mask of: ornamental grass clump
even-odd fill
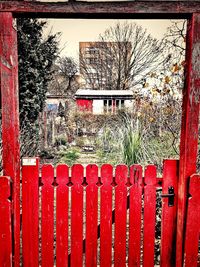
[[[141,158],[142,140],[142,136],[141,131],[139,128],[139,122],[137,121],[132,120],[129,115],[125,113],[122,117],[121,134],[121,139],[120,137],[121,142],[122,154],[123,158],[123,162],[129,166],[136,163],[140,162]]]
[[[141,141],[141,133],[140,135],[139,131],[133,131],[130,129],[125,129],[125,130],[122,143],[123,157],[124,163],[128,165],[129,166],[136,163],[140,162]]]

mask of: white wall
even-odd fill
[[[104,104],[103,100],[93,100],[93,114],[103,114],[104,110]]]

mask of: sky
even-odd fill
[[[50,32],[52,33],[61,32],[60,43],[61,56],[65,56],[74,58],[78,63],[78,54],[79,42],[94,41],[98,41],[99,34],[104,32],[109,26],[113,26],[118,20],[110,19],[48,19],[48,27],[45,33],[46,34]],[[161,39],[165,33],[168,27],[170,26],[171,22],[170,20],[129,20],[127,21],[135,22],[148,30],[146,31],[156,38]],[[119,20],[122,21],[126,21],[124,20]]]

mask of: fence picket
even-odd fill
[[[125,164],[116,166],[115,177],[113,179],[113,167],[105,163],[101,168],[101,178],[100,199],[98,199],[98,168],[96,164],[87,165],[86,170],[86,237],[83,241],[84,193],[84,167],[78,163],[72,167],[71,180],[69,176],[69,168],[66,164],[57,165],[56,174],[56,263],[56,267],[67,266],[75,267],[83,265],[83,257],[85,252],[85,266],[90,267],[96,266],[107,267],[112,266],[112,223],[114,223],[114,267],[136,266],[140,267],[141,261],[141,246],[143,241],[143,267],[154,267],[155,228],[156,218],[156,189],[158,182],[156,175],[156,167],[152,165],[146,167],[143,181],[142,174],[142,167],[138,165],[130,166],[130,185],[128,181],[128,168]],[[39,190],[39,161],[35,159],[28,159],[22,167],[22,238],[23,266],[28,267],[39,266]],[[161,252],[161,258],[160,263],[161,267],[175,267],[175,246],[177,211],[178,160],[165,160],[162,182],[163,194],[168,194],[168,188],[173,186],[175,195],[174,206],[168,207],[168,198],[164,198],[162,207]],[[43,165],[42,174],[41,212],[42,216],[41,225],[41,253],[42,257],[41,266],[54,267],[54,168],[50,165]],[[188,201],[188,208],[186,228],[185,253],[185,267],[198,266],[198,245],[200,230],[199,222],[200,218],[199,193],[200,175],[193,175],[190,179],[190,187],[189,192],[191,196]],[[8,177],[0,177],[0,265],[4,267],[12,266],[11,241],[11,205],[9,201],[10,189]],[[97,241],[100,236],[100,264],[97,260]],[[115,210],[112,210],[113,200],[113,189],[114,181],[116,182],[115,191]],[[71,217],[71,236],[69,240],[68,221]],[[142,219],[142,199],[144,191],[144,211]],[[129,209],[129,228],[127,226],[127,209]],[[100,223],[98,226],[98,206],[100,210]],[[71,240],[71,255],[68,251],[68,244]],[[68,214],[69,202],[71,200],[71,213]],[[69,188],[71,184],[71,198],[69,201]],[[127,229],[129,229],[129,238],[127,239]],[[128,256],[127,254],[127,241],[128,240]],[[142,234],[142,221],[143,223],[143,237]],[[8,218],[2,221],[1,218]]]
[[[34,267],[39,265],[39,234],[38,230],[39,220],[39,163],[38,159],[34,159],[35,161],[34,165],[30,166],[31,165],[23,165],[22,168],[22,229],[23,251],[23,267]]]
[[[96,184],[98,181],[98,169],[97,165],[91,164],[86,167],[86,179],[88,184],[86,190],[86,266],[89,267],[93,267],[97,265],[97,221],[98,199],[98,188]]]
[[[126,223],[127,201],[127,185],[126,187],[127,180],[128,170],[127,166],[123,165],[118,165],[116,168],[115,180],[117,185],[115,188],[115,229],[114,256],[115,267],[125,267],[126,265]]]
[[[43,165],[42,170],[42,184],[43,182],[41,197],[42,204],[41,227],[41,251],[42,263],[42,267],[50,267],[54,266],[54,251],[53,247],[54,237],[54,188],[52,184],[54,180],[54,168],[50,165]]]
[[[129,266],[133,266],[138,267],[140,266],[140,261],[141,239],[141,227],[142,199],[142,167],[139,165],[134,165],[130,167],[130,181],[132,185],[130,189],[130,194],[129,221],[129,258],[128,262]]]
[[[69,170],[68,166],[64,164],[61,164],[57,166],[56,171],[56,181],[58,185],[56,189],[56,266],[59,267],[65,266],[66,267],[68,266],[68,188],[67,184],[69,181]]]
[[[82,187],[83,179],[83,166],[79,164],[77,164],[72,167],[72,176],[71,181],[73,184],[71,191],[71,267],[73,267],[82,266],[83,260],[83,185]]]
[[[100,263],[101,267],[107,267],[111,266],[112,256],[112,188],[113,188],[111,184],[113,180],[113,168],[112,166],[108,164],[104,164],[101,168],[101,182],[103,183],[101,187],[101,202],[100,215],[101,213],[100,222]]]
[[[11,267],[12,265],[12,246],[11,227],[11,203],[9,199],[8,198],[10,197],[11,193],[10,182],[10,178],[5,176],[1,177],[0,178],[0,266],[3,267]]]
[[[165,160],[164,162],[163,173],[163,177],[162,194],[168,194],[168,187],[169,187],[173,186],[175,195],[174,202],[174,206],[170,207],[168,205],[168,198],[163,198],[162,201],[162,210],[161,231],[161,261],[160,263],[161,267],[171,267],[175,266],[175,252],[176,248],[175,246],[176,234],[177,212],[177,197],[178,191],[177,187],[178,179],[178,160]]]
[[[156,178],[156,167],[152,165],[150,165],[146,167],[145,172],[145,178],[144,183],[145,181],[144,194],[144,217],[143,244],[143,266],[146,267],[154,267],[154,252],[155,232],[156,210],[156,183],[157,185]]]
[[[199,198],[200,180],[200,175],[195,174],[190,178],[189,191],[189,192],[191,196],[188,201],[188,208],[187,217],[186,228],[185,249],[185,267],[197,267],[198,265],[198,250],[200,234],[200,202]]]

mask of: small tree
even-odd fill
[[[38,118],[44,107],[45,98],[47,90],[47,86],[52,76],[52,65],[56,58],[58,53],[58,42],[57,35],[48,35],[46,39],[43,38],[43,30],[46,25],[46,21],[40,21],[36,19],[24,18],[17,19],[18,33],[18,44],[19,66],[19,97],[20,121],[22,142],[21,149],[22,155],[35,155],[38,142]]]
[[[76,80],[76,75],[78,71],[78,67],[76,63],[73,58],[67,57],[60,57],[54,65],[53,67],[54,71],[52,79],[50,83],[49,84],[48,91],[50,94],[67,95],[73,98],[73,97],[75,93],[78,88],[78,83]]]

